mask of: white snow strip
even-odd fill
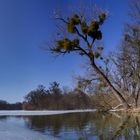
[[[62,114],[71,113],[86,112],[94,112],[97,110],[93,109],[85,109],[83,110],[49,110],[37,111],[33,111],[19,110],[13,110],[15,111],[8,110],[0,111],[0,116],[30,116],[39,115],[37,116],[42,115],[53,115]]]

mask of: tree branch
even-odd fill
[[[59,17],[56,17],[58,18],[54,18],[60,20],[67,24],[69,23],[64,19]]]

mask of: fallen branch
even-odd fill
[[[121,106],[123,106],[123,104],[120,104],[115,107],[112,107],[113,110],[114,108],[114,110],[120,107]]]

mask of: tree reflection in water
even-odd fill
[[[87,140],[98,139],[103,140],[126,139],[124,140],[140,139],[140,117],[135,117],[131,115],[124,114],[104,113],[99,113],[96,112],[92,113],[76,113],[60,115],[44,116],[32,116],[24,117],[26,124],[27,127],[31,129],[55,136],[59,136],[62,140]]]
[[[6,121],[8,118],[8,116],[0,116],[0,121]]]

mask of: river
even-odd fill
[[[75,113],[61,114],[46,116],[45,115],[41,116],[0,116],[0,140],[125,140],[135,140],[140,139],[140,117],[136,116],[131,116],[126,114],[108,113],[86,112],[82,112],[84,113]]]

